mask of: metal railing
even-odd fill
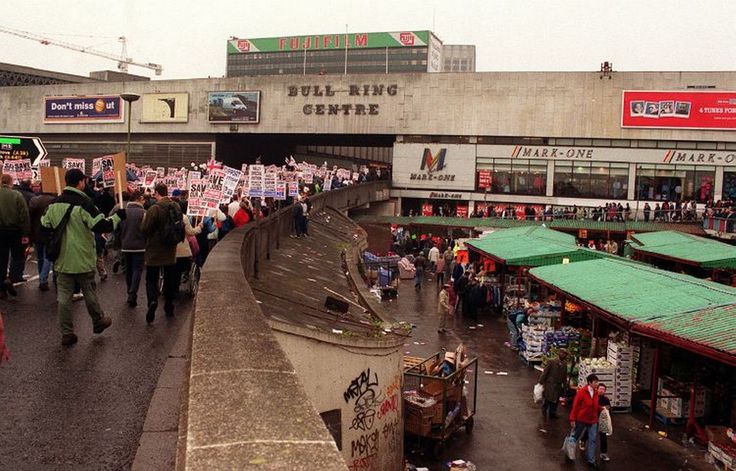
[[[703,228],[706,232],[710,232],[720,234],[736,234],[736,218],[712,217],[705,217],[703,220]]]

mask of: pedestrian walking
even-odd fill
[[[76,283],[81,289],[88,312],[93,322],[93,333],[100,334],[112,324],[112,319],[104,314],[97,297],[95,280],[96,256],[94,234],[112,232],[126,216],[125,209],[120,209],[112,216],[107,218],[95,206],[92,201],[84,192],[86,181],[84,174],[78,169],[69,169],[65,175],[66,187],[54,203],[50,205],[41,219],[41,225],[50,229],[58,229],[63,219],[68,218],[61,241],[61,249],[54,263],[54,270],[57,276],[57,295],[59,319],[62,336],[62,345],[72,345],[78,341],[75,335],[71,310],[72,297]]]
[[[180,285],[184,282],[189,281],[189,274],[192,266],[193,258],[193,254],[189,239],[194,238],[202,232],[202,225],[201,221],[197,226],[192,226],[188,216],[183,213],[182,218],[184,225],[185,238],[176,246],[177,292]]]
[[[14,281],[19,282],[23,279],[13,279],[13,277],[23,273],[23,266],[25,262],[24,252],[30,232],[30,220],[28,208],[26,201],[20,192],[12,188],[13,178],[9,173],[1,176],[0,197],[0,298],[5,299],[9,295],[16,296],[17,292],[13,285]],[[8,268],[12,277],[8,278]],[[13,260],[9,267],[9,260]]]
[[[174,299],[178,288],[176,260],[176,247],[184,238],[184,229],[181,208],[168,195],[168,187],[164,184],[157,184],[154,190],[154,196],[156,203],[147,210],[141,225],[141,229],[146,238],[146,244],[144,258],[146,269],[146,291],[148,308],[145,321],[150,324],[154,321],[160,295],[159,280],[163,273],[164,312],[167,317],[172,317],[174,313]]]
[[[610,414],[611,404],[609,399],[606,395],[607,388],[605,384],[599,382],[598,387],[599,405],[601,409],[599,413],[599,432],[598,436],[600,444],[600,459],[605,462],[610,461],[610,457],[608,455],[608,437],[611,433],[611,429],[603,430],[603,421],[604,409],[606,410],[608,415],[607,420],[610,420]],[[580,443],[582,451],[586,449],[588,438],[588,432],[581,439]]]
[[[434,245],[429,249],[428,256],[428,258],[430,265],[431,272],[435,273],[436,266],[438,261],[440,257],[440,252],[438,248]]]
[[[119,236],[121,243],[121,249],[125,262],[125,273],[127,292],[127,304],[131,307],[137,307],[137,296],[140,283],[142,276],[144,264],[144,256],[146,244],[146,238],[141,229],[141,225],[146,211],[143,207],[144,196],[141,192],[136,190],[131,194],[130,199],[126,207],[127,218],[121,222],[119,230]]]
[[[416,270],[415,273],[415,289],[421,289],[423,282],[424,276],[424,272],[427,264],[427,260],[421,252],[419,251],[415,257],[414,264]]]
[[[545,367],[539,379],[538,383],[544,387],[543,397],[542,412],[543,417],[557,418],[557,408],[560,395],[567,382],[567,350],[560,350],[557,357],[550,360]]]
[[[449,314],[450,305],[449,304],[449,294],[448,289],[450,285],[448,284],[443,284],[438,296],[438,300],[437,311],[439,318],[439,324],[438,333],[444,333],[446,330],[446,326],[447,318]]]
[[[29,211],[31,230],[31,236],[36,254],[39,279],[39,290],[44,291],[49,291],[48,278],[51,270],[52,262],[47,259],[46,254],[45,242],[41,236],[41,218],[51,204],[55,201],[56,197],[49,193],[42,193],[31,198],[29,205]]]
[[[598,432],[598,425],[599,415],[601,408],[599,405],[598,378],[595,374],[587,375],[586,382],[587,384],[580,387],[577,391],[569,417],[570,423],[573,428],[572,437],[577,440],[581,439],[584,433],[588,432],[588,441],[585,456],[589,467],[596,468],[596,455]]]

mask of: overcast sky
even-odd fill
[[[120,47],[115,38],[121,35],[128,37],[128,55],[137,61],[159,63],[164,66],[163,79],[221,76],[225,73],[226,40],[230,36],[248,38],[344,32],[346,23],[350,32],[433,30],[445,44],[476,44],[477,71],[572,71],[597,70],[603,60],[613,61],[615,70],[733,70],[736,50],[736,0],[615,0],[536,0],[444,0],[365,0],[360,2],[347,0],[262,0],[256,1],[236,0],[0,0],[3,12],[0,26],[29,31],[46,36],[119,54]],[[0,33],[0,61],[82,75],[94,70],[116,69],[114,62]],[[153,72],[132,66],[129,72],[153,77]]]

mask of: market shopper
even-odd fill
[[[424,276],[424,272],[427,264],[427,260],[421,252],[418,252],[414,259],[415,273],[415,289],[421,289],[423,282]]]
[[[428,252],[428,258],[430,265],[430,269],[434,274],[437,264],[437,263],[440,257],[440,252],[436,245],[432,245]]]
[[[538,383],[544,387],[543,397],[542,412],[543,417],[557,418],[557,407],[560,395],[567,382],[567,350],[560,350],[557,357],[550,360],[545,367],[539,379]]]
[[[446,330],[446,324],[450,309],[449,296],[448,290],[451,286],[448,284],[443,284],[438,296],[438,300],[437,311],[439,318],[439,324],[438,333],[444,333]]]
[[[592,374],[587,376],[585,385],[579,388],[574,399],[573,405],[569,417],[570,423],[573,428],[572,436],[577,440],[581,440],[586,431],[588,435],[588,441],[585,452],[586,461],[590,467],[596,468],[596,453],[598,433],[598,425],[599,415],[601,408],[599,404],[598,379],[596,375]]]
[[[609,410],[609,415],[608,420],[610,420],[610,415],[611,403],[609,399],[606,395],[607,388],[605,384],[599,382],[598,386],[599,404],[601,408],[599,415],[599,424],[603,423],[602,421],[603,409]],[[600,459],[605,462],[610,461],[610,457],[608,455],[608,437],[610,434],[610,430],[605,430],[599,425],[599,432],[598,437],[600,441]],[[581,446],[581,450],[584,450],[587,445],[588,437],[587,431],[581,438],[580,444]]]

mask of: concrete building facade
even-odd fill
[[[614,72],[609,80],[596,73],[574,72],[496,73],[381,74],[259,77],[18,87],[0,89],[0,101],[7,105],[0,115],[0,127],[5,133],[42,136],[54,160],[83,149],[99,155],[124,141],[127,117],[121,122],[97,124],[45,120],[44,98],[52,97],[111,95],[123,93],[186,95],[187,119],[174,122],[145,119],[146,109],[137,102],[132,107],[133,161],[146,161],[166,156],[175,166],[208,153],[233,162],[271,153],[279,161],[296,146],[346,146],[391,148],[394,176],[393,195],[404,200],[448,199],[472,202],[503,202],[596,205],[611,201],[704,200],[736,197],[736,72]],[[431,189],[427,187],[426,153],[439,154],[444,149],[448,169],[462,161],[464,180],[431,180]],[[222,105],[213,112],[212,93],[248,104],[242,116]]]

